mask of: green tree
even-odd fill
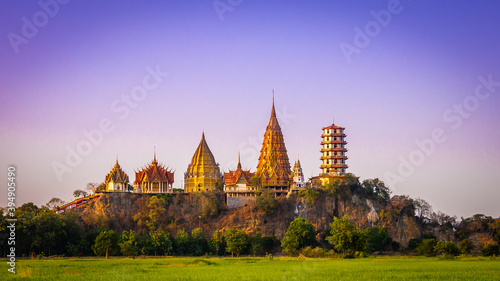
[[[191,239],[189,235],[185,230],[186,229],[181,229],[177,234],[176,240],[177,242],[177,254],[182,256],[190,254],[190,247]]]
[[[471,240],[467,239],[463,239],[465,240],[460,241],[458,246],[460,250],[463,254],[469,254],[473,248],[473,244],[472,244]]]
[[[265,189],[261,194],[256,197],[256,206],[259,210],[263,211],[268,215],[272,213],[276,210],[278,204],[277,200],[274,195],[274,192],[270,189]]]
[[[209,242],[209,246],[212,253],[219,256],[224,255],[225,247],[226,247],[225,242],[224,236],[222,232],[223,231],[217,230],[212,234],[212,236]]]
[[[120,243],[118,244],[120,248],[122,254],[126,256],[137,256],[137,255],[139,251],[139,238],[135,232],[131,230],[130,231],[124,230],[126,231],[123,231],[120,237]]]
[[[151,241],[151,245],[153,246],[155,257],[157,254],[162,255],[169,255],[173,253],[173,239],[170,234],[162,230],[158,230],[150,233]]]
[[[391,192],[389,188],[385,186],[384,182],[377,178],[373,179],[367,179],[363,181],[361,185],[367,194],[377,196],[381,198],[388,199],[391,193]]]
[[[460,253],[460,251],[456,244],[450,241],[438,241],[435,246],[434,248],[434,252],[443,256],[458,256]]]
[[[308,206],[313,206],[315,202],[317,202],[319,194],[319,192],[317,189],[313,188],[305,188],[299,192],[299,196],[305,198]]]
[[[334,221],[330,225],[330,232],[331,236],[326,237],[326,241],[327,241],[334,246],[336,250],[342,253],[343,257],[354,257],[356,252],[362,252],[366,247],[367,240],[365,234],[361,231],[357,230],[356,226],[350,222],[347,215],[345,215],[340,219],[334,216]]]
[[[292,255],[296,254],[298,250],[306,246],[311,246],[316,243],[315,236],[316,236],[316,232],[313,225],[300,216],[290,223],[290,224],[284,238],[281,242],[282,249],[284,254]]]
[[[207,251],[207,242],[205,238],[205,234],[201,228],[196,228],[192,230],[191,235],[191,250],[192,254],[196,256],[200,256],[206,253]]]
[[[435,255],[435,251],[434,249],[437,244],[438,241],[437,240],[433,238],[428,238],[430,239],[423,239],[420,244],[416,247],[416,250],[419,254],[427,256],[433,256]]]
[[[385,228],[381,226],[377,226],[375,227],[370,227],[366,228],[364,232],[365,232],[367,238],[368,248],[370,252],[378,251],[382,251],[389,247],[392,243],[392,239],[388,233],[386,228]]]
[[[244,251],[246,247],[248,242],[247,240],[247,236],[243,230],[231,228],[232,229],[228,229],[224,234],[224,236],[226,243],[226,251],[232,254],[233,258],[235,253],[236,253],[238,258],[240,253]]]
[[[255,256],[257,254],[261,251],[263,247],[262,242],[263,242],[263,238],[260,232],[257,232],[254,236],[250,237],[250,249],[251,253]]]
[[[118,237],[115,231],[111,230],[106,230],[99,233],[99,234],[96,238],[95,243],[92,247],[92,249],[96,255],[101,255],[105,254],[107,260],[110,252],[113,253],[117,251],[118,247]]]
[[[483,256],[496,256],[500,255],[500,247],[498,243],[494,242],[484,245],[481,249],[481,252]]]

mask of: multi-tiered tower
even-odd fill
[[[298,189],[305,187],[306,183],[305,182],[303,173],[302,168],[300,162],[301,161],[297,158],[296,162],[294,163],[293,172],[293,183],[292,187]]]
[[[270,120],[265,133],[257,167],[256,175],[260,177],[260,184],[264,187],[268,187],[274,189],[277,195],[288,192],[290,181],[291,170],[282,132],[281,131],[276,114],[274,104],[274,92],[273,94],[273,101]]]
[[[322,164],[320,167],[323,175],[327,175],[325,174],[336,176],[344,175],[348,167],[346,164],[346,160],[348,159],[346,155],[347,150],[344,146],[348,143],[344,140],[346,136],[344,132],[345,128],[338,126],[337,127],[334,123],[330,126],[322,128],[323,132],[322,137],[323,141],[321,143],[322,147],[321,151],[322,155],[321,158]]]
[[[185,174],[184,191],[188,192],[214,191],[217,188],[222,188],[222,177],[218,163],[216,163],[215,159],[206,142],[204,132],[199,145],[194,154]]]

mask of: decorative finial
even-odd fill
[[[116,164],[118,164],[118,152],[116,155]]]
[[[240,152],[238,152],[238,162],[237,169],[241,169],[240,154]]]
[[[156,157],[156,148],[154,145],[154,161],[152,162],[156,163],[157,162]]]
[[[272,91],[272,108],[271,117],[276,117],[276,115],[274,103],[274,88]]]
[[[332,117],[332,124],[335,124],[334,119],[334,117]]]
[[[204,131],[203,129],[202,135],[202,139],[205,139]]]

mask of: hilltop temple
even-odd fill
[[[114,166],[110,172],[106,175],[104,183],[105,183],[105,191],[110,192],[128,192],[129,190],[129,178],[127,174],[123,171],[118,162],[118,157]]]
[[[293,178],[293,182],[291,188],[294,189],[300,189],[305,187],[306,186],[306,182],[305,182],[303,173],[302,168],[300,162],[300,161],[297,157],[297,160],[295,161],[292,174]]]
[[[260,185],[265,188],[270,188],[274,190],[276,195],[287,194],[290,186],[290,178],[291,170],[282,132],[276,115],[274,103],[274,92],[273,94],[273,101],[270,120],[266,129],[257,167],[256,175],[260,177]]]
[[[201,140],[184,175],[184,191],[189,192],[212,191],[218,188],[222,189],[222,175],[220,171],[219,165],[216,161],[206,142],[204,132],[203,132]]]
[[[134,183],[134,192],[139,193],[172,193],[172,186],[174,182],[174,173],[169,170],[163,165],[158,163],[156,159],[156,152],[154,158],[150,165],[135,173],[136,177]]]

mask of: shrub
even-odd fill
[[[444,241],[440,241],[438,242],[437,242],[434,248],[434,252],[443,256],[458,256],[460,253],[460,251],[458,247],[453,242],[449,241],[449,242]]]
[[[484,245],[483,248],[482,246],[481,252],[483,256],[496,256],[500,255],[500,247],[498,243],[495,242]]]
[[[460,250],[463,254],[469,254],[473,248],[473,246],[472,242],[468,239],[461,240],[458,246]]]
[[[431,239],[423,239],[421,243],[417,246],[416,250],[419,254],[424,255],[429,257],[435,255],[434,247],[436,246],[437,242],[437,240],[433,238],[429,238]]]

